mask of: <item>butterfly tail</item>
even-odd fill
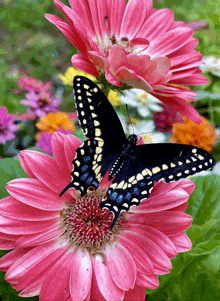
[[[60,198],[68,189],[73,188],[72,182],[68,184],[61,192],[59,196]]]

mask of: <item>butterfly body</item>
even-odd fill
[[[118,117],[110,103],[103,93],[93,82],[86,78],[81,76],[74,77],[74,92],[76,100],[76,107],[81,127],[84,133],[88,139],[77,149],[75,158],[73,161],[72,182],[59,194],[62,195],[70,188],[76,188],[83,196],[90,190],[96,190],[105,174],[108,172],[108,178],[111,182],[104,198],[101,204],[101,208],[106,208],[113,212],[114,217],[111,228],[114,226],[119,216],[122,211],[127,211],[133,206],[139,205],[141,201],[148,198],[154,185],[154,181],[162,181],[167,183],[185,178],[200,171],[212,168],[215,163],[214,159],[209,153],[202,149],[193,146],[176,144],[158,144],[138,145],[138,137],[135,135],[130,135],[127,139]]]
[[[110,168],[109,173],[108,179],[111,180],[115,177],[125,163],[127,159],[130,156],[132,159],[132,152],[135,150],[138,139],[136,135],[130,135],[125,141],[122,147],[122,149],[117,159],[114,163],[112,167]]]

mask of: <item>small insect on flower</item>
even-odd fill
[[[90,189],[96,190],[99,186],[104,176],[108,172],[108,179],[111,183],[101,204],[101,208],[106,208],[113,212],[114,217],[111,228],[113,228],[121,212],[128,211],[131,207],[139,205],[141,201],[149,197],[154,185],[154,181],[168,183],[182,179],[194,174],[200,171],[212,168],[215,163],[214,159],[207,151],[193,146],[177,144],[160,144],[138,145],[138,137],[133,134],[126,138],[124,131],[118,117],[110,103],[98,86],[88,79],[81,76],[74,77],[74,94],[76,98],[76,107],[82,130],[88,139],[77,149],[75,158],[73,161],[72,181],[60,194],[61,197],[70,187],[80,191],[81,196],[85,196]]]

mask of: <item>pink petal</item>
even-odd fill
[[[182,179],[182,180],[178,182],[181,188],[185,190],[190,195],[192,194],[195,188],[195,183],[192,181],[184,179]]]
[[[175,110],[191,120],[196,123],[199,124],[201,123],[201,118],[199,114],[191,105],[187,103],[183,100],[179,98],[175,97],[166,97],[159,95],[156,94],[152,96],[154,96],[160,100],[168,106],[170,106]],[[181,81],[183,80],[185,79],[181,79]]]
[[[0,213],[2,216],[14,219],[28,221],[39,221],[50,220],[55,218],[58,217],[59,212],[53,211],[48,211],[42,210],[29,206],[18,201],[14,198],[10,196],[0,200]]]
[[[155,289],[159,286],[159,282],[158,277],[157,275],[146,275],[139,272],[137,274],[137,279],[136,283],[139,285],[144,287],[148,289]]]
[[[148,54],[154,57],[159,56],[166,56],[170,53],[173,52],[178,49],[182,46],[187,43],[187,41],[191,38],[193,34],[193,30],[188,28],[176,28],[164,34],[162,37],[160,36],[151,44],[147,50]]]
[[[98,285],[100,291],[104,298],[108,300],[113,300],[122,301],[124,297],[125,292],[122,290],[118,288],[118,287],[113,280],[107,265],[103,264],[103,260],[101,256],[100,255],[96,255],[94,264],[94,268]]]
[[[171,63],[171,69],[172,71],[179,66],[183,65],[188,65],[188,62],[193,62],[197,61],[197,62],[201,61],[201,53],[197,51],[193,50],[191,52],[184,55],[177,56],[175,57],[170,59]],[[198,66],[199,64],[195,65]]]
[[[161,232],[154,228],[146,225],[134,224],[129,224],[129,230],[138,232],[139,233],[147,237],[160,247],[167,255],[169,258],[173,258],[177,255],[175,246],[169,238]]]
[[[36,178],[33,173],[30,169],[26,163],[26,160],[24,158],[24,151],[21,151],[19,154],[19,161],[22,167],[26,173],[30,178],[32,178],[36,179]]]
[[[173,21],[174,17],[174,15],[172,11],[168,9],[163,9],[161,10],[156,11],[148,18],[147,18],[137,35],[139,37],[145,38],[153,42],[158,36],[162,37],[163,35],[167,30],[170,26],[170,25]]]
[[[25,179],[16,179],[9,182],[7,188],[8,191],[13,197],[21,202],[39,209],[55,211],[60,210],[63,208],[63,199],[58,197],[60,196],[56,193],[55,193],[48,188],[39,181],[40,180],[34,179],[29,179],[23,178]]]
[[[111,83],[113,85],[115,85],[119,87],[121,87],[121,83],[120,80],[118,80],[107,68],[106,70],[106,75],[105,73],[106,78],[110,84]]]
[[[18,266],[14,265],[11,271],[5,276],[9,277],[11,272],[11,277],[14,273],[14,277],[12,277],[12,281],[18,280],[17,290],[21,290],[28,287],[29,289],[33,290],[37,287],[41,286],[45,279],[47,279],[48,275],[51,271],[51,270],[65,253],[67,248],[63,248],[53,249],[47,245],[47,248],[42,247],[37,247],[33,250],[29,252],[20,259],[22,260],[18,260]],[[39,256],[34,252],[39,252],[40,251]],[[24,264],[24,268],[20,267]],[[32,255],[33,259],[29,257]],[[27,293],[26,289],[24,292]]]
[[[44,281],[41,289],[39,301],[48,301],[48,295],[50,300],[50,301],[65,300],[69,297],[70,293],[70,277],[72,266],[72,264],[74,260],[74,256],[71,252],[67,252],[69,253],[64,254],[60,259],[53,267],[50,272],[50,273]]]
[[[132,214],[129,219],[132,223],[148,225],[155,228],[163,233],[168,236],[169,235],[176,235],[181,233],[191,226],[192,222],[192,217],[185,213],[173,211],[162,211],[162,212],[139,214]]]
[[[166,193],[174,189],[177,189],[178,185],[183,182],[181,181],[176,181],[168,184],[166,183],[160,182],[156,182],[154,183],[154,187],[149,198],[151,200],[160,196],[163,196],[165,192]],[[186,180],[184,181],[188,181],[190,182],[192,181]],[[180,188],[182,188],[181,186]]]
[[[204,85],[209,83],[209,79],[202,75],[198,74],[193,74],[195,75],[188,76],[187,78],[172,80],[172,83],[176,84],[187,85],[191,86],[192,85]]]
[[[168,209],[168,211],[177,211],[184,212],[187,208],[188,207],[188,203],[184,203],[174,208]]]
[[[144,90],[149,93],[152,93],[152,87],[142,78],[136,74],[135,74],[133,70],[130,70],[124,67],[121,67],[118,71],[116,75],[120,78],[120,80],[124,82],[133,87]]]
[[[134,259],[137,269],[137,271],[139,271],[145,274],[154,274],[154,268],[152,262],[149,258],[147,254],[137,245],[133,242],[127,238],[123,236],[123,233],[118,239],[118,240],[130,253]]]
[[[170,236],[169,238],[174,244],[178,253],[183,252],[189,251],[192,247],[192,244],[190,240],[186,234],[185,233],[181,233],[181,234],[174,236]]]
[[[123,236],[129,239],[142,248],[142,249],[148,256],[152,262],[154,266],[155,270],[155,273],[157,273],[157,268],[159,267],[167,269],[172,269],[172,265],[168,257],[162,249],[156,244],[151,240],[145,236],[139,233],[133,232],[135,231],[125,230],[123,234]],[[137,215],[138,214],[134,215],[137,216]]]
[[[14,249],[16,246],[15,241],[1,240],[0,238],[0,249],[3,250],[7,250]]]
[[[57,132],[53,134],[51,140],[51,145],[53,153],[54,158],[59,168],[59,169],[62,173],[63,174],[68,173],[72,170],[69,167],[66,156],[65,157],[64,146],[64,142],[66,135],[63,134],[59,132]],[[75,140],[76,142],[72,150],[75,158],[75,152],[78,147],[78,145],[80,146],[79,142],[78,144],[79,139],[71,135],[69,136],[73,137],[73,145]],[[69,181],[69,176],[68,179]]]
[[[20,249],[16,249],[8,253],[2,257],[0,259],[0,267],[1,271],[2,271],[6,272],[12,265],[29,251],[32,249],[30,248],[18,248]]]
[[[71,6],[72,10],[74,10],[76,14],[77,15],[83,20],[84,26],[84,27],[88,33],[88,37],[89,36],[92,38],[96,36],[95,31],[92,20],[91,15],[89,4],[90,3],[86,0],[84,1],[78,0],[70,0],[69,2]]]
[[[61,2],[58,0],[54,0],[54,2],[56,6],[58,9],[59,10],[63,13],[66,19],[69,24],[73,25],[73,21],[72,20],[68,15],[68,14],[65,13],[65,7],[68,7],[66,6]]]
[[[181,71],[177,72],[179,71],[173,73],[172,76],[172,81],[177,79],[181,79],[182,78],[187,77],[195,73],[196,72],[196,68],[192,68],[190,69],[189,69]]]
[[[100,301],[106,301],[106,300],[101,293],[99,289],[97,281],[96,276],[94,269],[94,264],[95,266],[94,261],[95,261],[92,256],[93,269],[92,283],[91,287],[90,298],[86,299],[85,301],[97,300]]]
[[[71,172],[73,167],[72,164],[72,162],[75,158],[76,153],[76,149],[82,145],[82,141],[75,137],[74,137],[71,135],[64,135],[64,151],[68,166],[69,171]]]
[[[155,196],[152,200],[150,197],[145,201],[142,202],[140,206],[136,207],[133,207],[130,211],[130,212],[137,213],[145,213],[156,212],[164,210],[169,210],[167,209],[173,208],[180,205],[180,204],[184,203],[188,200],[189,196],[187,192],[185,190],[181,189],[175,190],[177,189],[164,193],[163,197],[159,196]]]
[[[83,252],[79,250],[75,256],[74,257],[72,262],[72,266],[70,276],[70,291],[73,301],[74,299],[79,300],[84,300],[89,293],[90,292],[92,276],[92,265],[91,261],[90,256],[87,252]]]
[[[30,286],[29,288],[25,289],[20,293],[19,292],[19,297],[24,297],[29,298],[34,297],[40,294],[41,286],[40,284],[38,287],[34,287],[34,288]]]
[[[109,66],[110,71],[113,70],[111,71],[117,72],[117,71],[121,66],[126,65],[127,61],[127,56],[125,50],[120,47],[116,45],[114,45],[111,49],[109,53],[108,59],[110,67]]]
[[[107,22],[109,22],[110,33],[119,36],[121,25],[124,13],[126,8],[126,4],[125,0],[113,0],[115,1],[111,1],[112,2],[111,6],[112,4],[111,10],[109,10],[109,14]],[[108,3],[110,3],[110,2],[109,0]],[[116,8],[118,9],[115,9]]]
[[[67,180],[68,182],[67,175],[68,175],[66,171],[66,173],[62,175],[54,159],[47,155],[36,151],[28,151],[28,150],[22,152],[23,156],[24,161],[25,160],[29,170],[34,174],[34,177],[38,179],[45,185],[50,189],[55,192],[60,193],[62,187],[66,186]]]
[[[136,266],[134,261],[132,257],[128,251],[123,246],[118,243],[116,249],[113,250],[110,246],[106,246],[106,251],[107,255],[106,260],[111,276],[113,280],[118,287],[123,290],[128,290],[133,288],[135,283],[136,275]]]
[[[89,55],[92,61],[97,68],[102,71],[105,71],[107,66],[108,60],[105,58],[100,54],[94,51],[89,51]]]
[[[47,230],[51,228],[56,227],[59,222],[57,219],[46,221],[33,221],[35,222],[29,221],[24,221],[11,219],[1,216],[0,217],[0,231],[4,233],[11,234],[16,234],[14,235],[22,234],[20,235],[38,233]]]
[[[152,1],[138,0],[140,1],[133,0],[129,0],[125,10],[121,25],[120,36],[121,37],[128,37],[130,41],[138,32],[142,25],[144,21],[146,16],[149,12],[152,7]]]
[[[52,23],[57,26],[59,30],[63,33],[69,42],[75,47],[80,50],[81,53],[86,54],[87,52],[87,48],[85,43],[81,38],[78,33],[78,32],[75,31],[74,27],[72,27],[66,23],[60,18],[56,16],[50,14],[46,14],[45,17]]]
[[[72,56],[71,60],[72,64],[75,68],[84,72],[92,75],[96,77],[98,77],[101,75],[95,67],[93,63],[85,56],[81,54],[76,54]]]
[[[22,235],[16,242],[16,247],[26,247],[35,246],[52,241],[53,240],[54,240],[60,236],[61,236],[64,231],[64,230],[56,228],[53,228],[46,231],[44,231],[40,233],[28,235]]]
[[[137,285],[135,285],[134,289],[130,290],[129,291],[125,293],[125,297],[124,297],[123,301],[144,301],[146,296],[146,291],[144,287],[141,287]]]
[[[180,48],[173,52],[167,55],[167,56],[171,61],[172,59],[173,58],[187,54],[189,54],[193,53],[194,50],[197,46],[199,42],[198,39],[194,38],[191,38],[189,41]]]

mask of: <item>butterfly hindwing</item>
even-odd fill
[[[138,145],[130,154],[130,155],[112,182],[107,192],[105,200],[101,204],[101,208],[107,208],[113,212],[114,216],[113,222],[111,228],[115,225],[118,217],[122,211],[127,211],[134,205],[138,206],[142,200],[147,199],[150,195],[151,190],[154,185],[154,181],[162,181],[167,183],[185,178],[202,170],[206,170],[212,168],[215,163],[214,159],[207,151],[193,146],[174,144],[149,144],[147,145]]]
[[[154,181],[151,176],[151,171],[147,168],[143,168],[142,166],[135,157],[135,153],[133,156],[128,158],[124,163],[120,171],[116,176],[112,182],[107,192],[105,200],[101,204],[101,208],[106,208],[113,212],[114,218],[112,223],[111,228],[113,228],[119,216],[122,211],[127,211],[133,206],[138,206],[142,200],[148,198],[152,189],[154,185]]]
[[[147,145],[140,145],[136,147],[136,152],[138,159],[143,166],[149,167],[152,171],[152,178],[156,181],[162,181],[167,183],[180,180],[203,170],[207,170],[213,167],[215,163],[214,159],[207,151],[193,146],[177,144],[149,144]]]

